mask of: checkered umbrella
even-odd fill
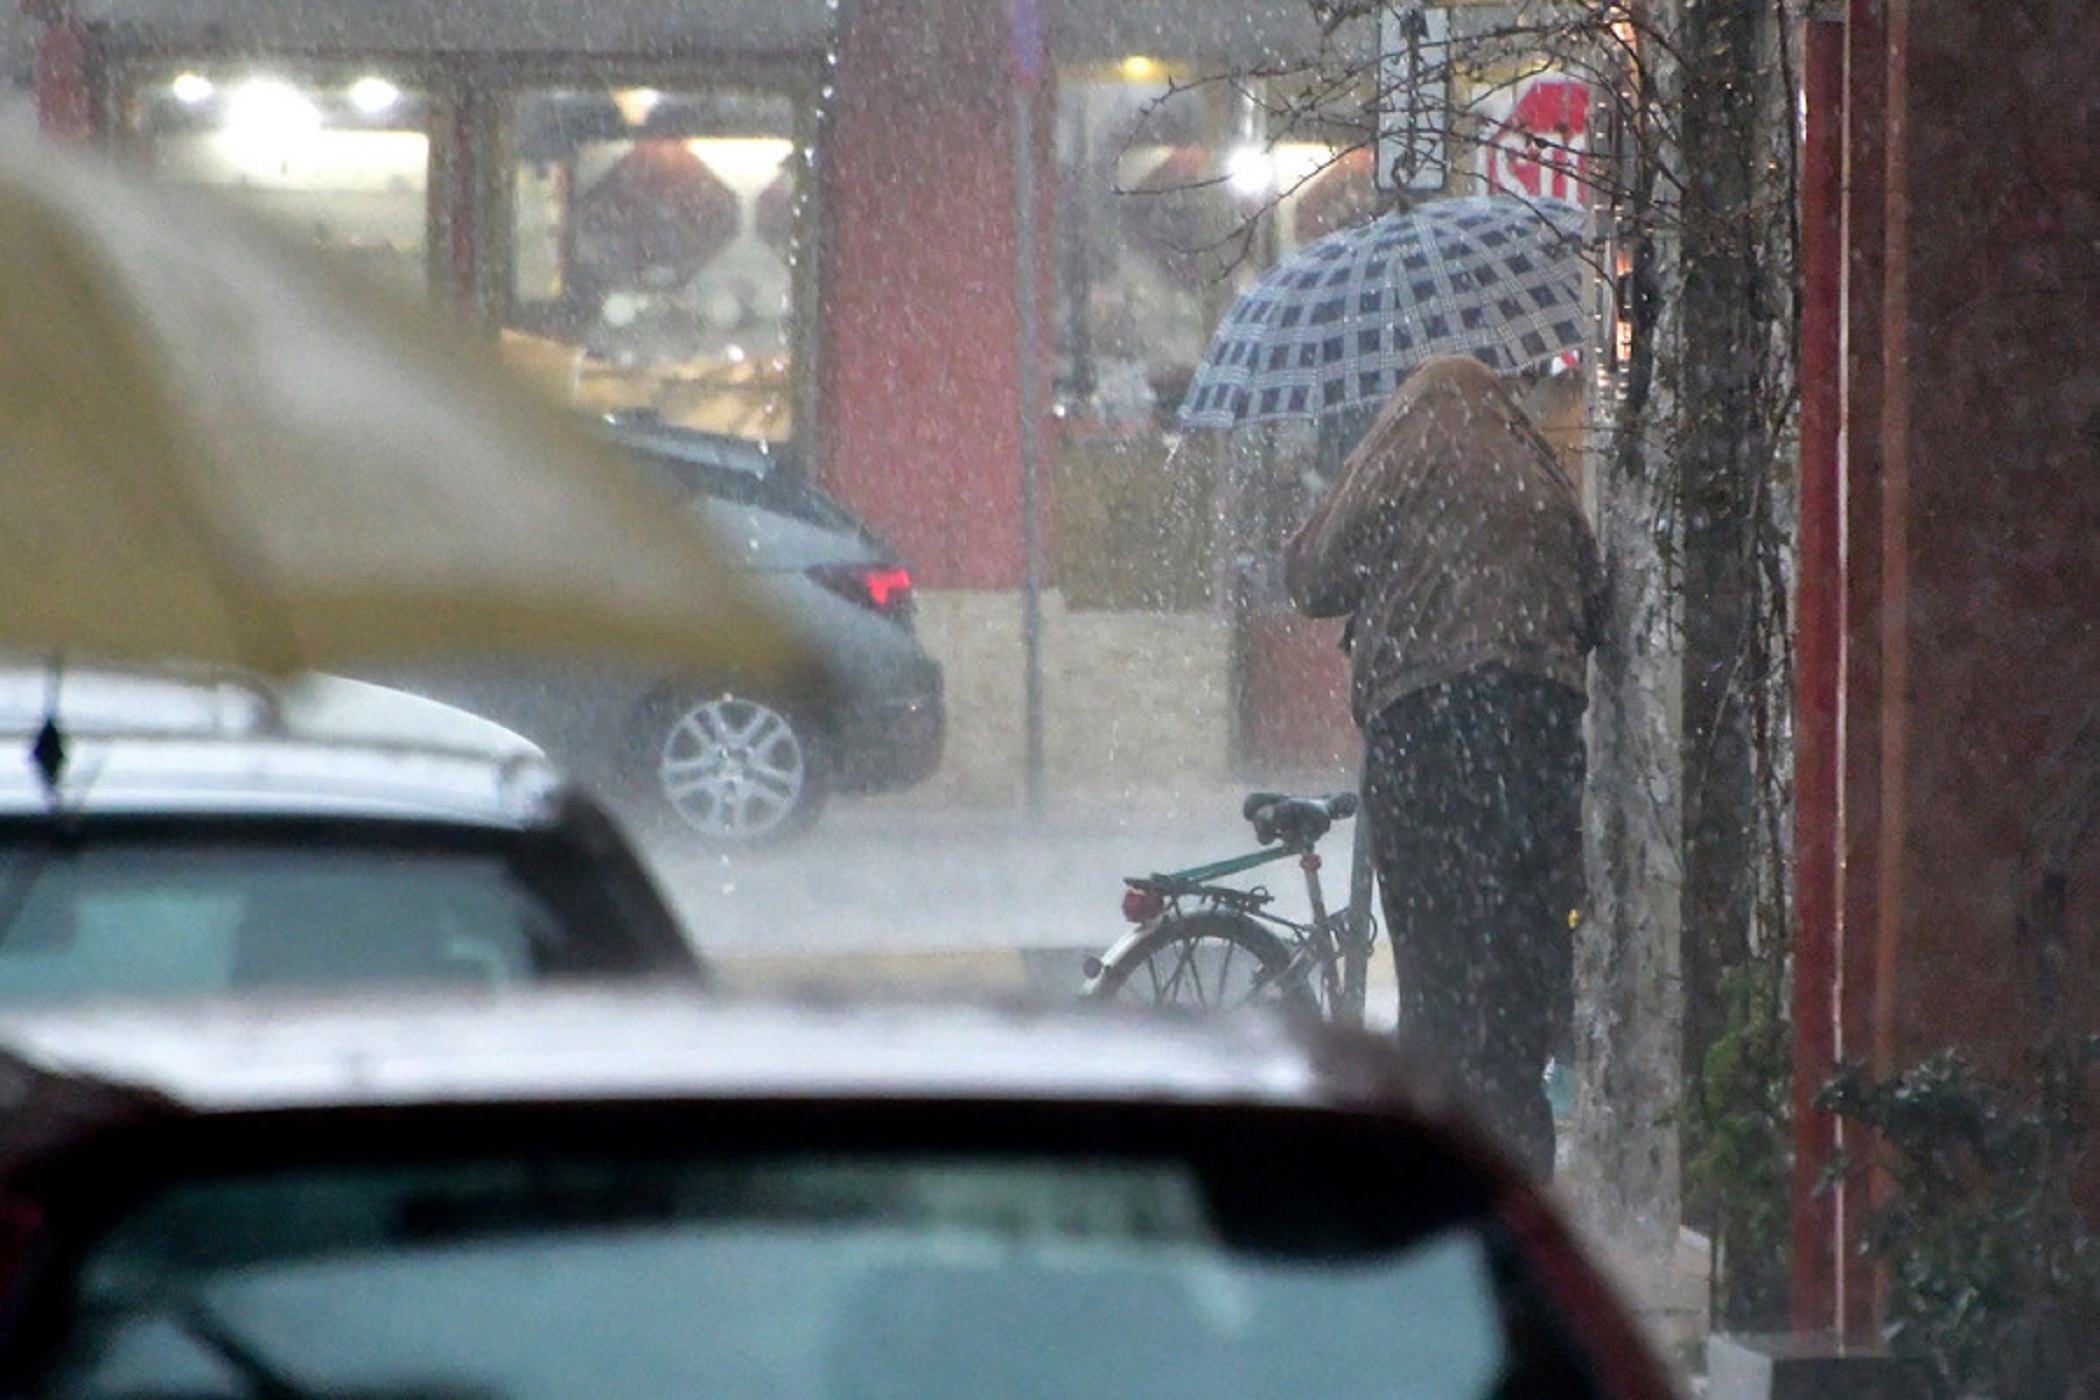
[[[1270,270],[1237,301],[1215,333],[1179,409],[1184,427],[1227,427],[1276,419],[1314,417],[1385,399],[1414,365],[1433,355],[1468,352],[1502,374],[1538,366],[1581,347],[1586,337],[1581,292],[1583,211],[1547,200],[1534,205],[1509,196],[1475,196],[1422,204],[1316,239]]]

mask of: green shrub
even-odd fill
[[[1908,1071],[1877,1082],[1856,1065],[1846,1065],[1819,1091],[1818,1104],[1871,1128],[1878,1137],[1889,1189],[1863,1222],[1863,1249],[1885,1269],[1884,1334],[1892,1351],[1928,1362],[1948,1395],[1987,1395],[1996,1400],[2063,1400],[2100,1394],[2100,1248],[2076,1203],[2075,1171],[2087,1126],[2082,1105],[2085,1073],[2096,1057],[2093,1040],[2049,1057],[2033,1082],[2016,1085],[1986,1077],[1957,1050],[1943,1050]]]
[[[1738,1332],[1782,1329],[1788,1321],[1791,1260],[1791,1207],[1793,1036],[1777,982],[1784,960],[1760,960],[1730,969],[1720,981],[1724,1028],[1702,1060],[1684,1103],[1683,1167],[1688,1216],[1711,1222],[1714,1250],[1711,1312],[1716,1324]]]

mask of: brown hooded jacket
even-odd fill
[[[1351,652],[1352,712],[1360,726],[1400,697],[1492,662],[1584,690],[1586,655],[1597,639],[1604,603],[1596,546],[1573,483],[1561,461],[1490,369],[1469,357],[1451,356],[1424,361],[1404,381],[1345,464],[1343,476],[1286,546],[1284,579],[1293,602],[1308,616],[1351,615],[1344,642]]]

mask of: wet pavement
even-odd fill
[[[1040,817],[1018,808],[957,806],[911,795],[836,800],[812,834],[782,849],[721,856],[656,840],[648,845],[660,877],[705,953],[725,966],[821,968],[829,958],[893,959],[903,977],[915,962],[938,980],[945,972],[971,984],[1013,973],[1044,967],[1047,953],[1104,948],[1125,926],[1120,913],[1123,876],[1182,868],[1258,848],[1239,811],[1244,788],[1202,787],[1104,800],[1050,802]],[[1243,878],[1270,886],[1282,911],[1303,913],[1302,878],[1288,861]],[[1330,899],[1346,897],[1350,831],[1346,823],[1326,839]],[[973,972],[972,956],[992,955]]]

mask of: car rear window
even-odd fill
[[[186,1181],[142,1204],[90,1249],[76,1273],[70,1326],[43,1394],[55,1396],[470,1395],[542,1400],[609,1394],[640,1400],[770,1396],[777,1400],[983,1400],[983,1396],[1155,1400],[1486,1400],[1517,1379],[1526,1360],[1510,1329],[1491,1242],[1477,1224],[1459,1220],[1411,1237],[1340,1243],[1316,1229],[1284,1247],[1246,1248],[1217,1227],[1202,1179],[1185,1161],[1043,1157],[806,1155],[709,1162],[589,1158],[326,1168]]]
[[[614,438],[674,495],[702,494],[725,502],[775,511],[823,527],[859,534],[864,524],[840,502],[806,480],[795,464],[778,449],[767,451],[739,443],[700,437],[687,439],[665,434],[624,433]]]

